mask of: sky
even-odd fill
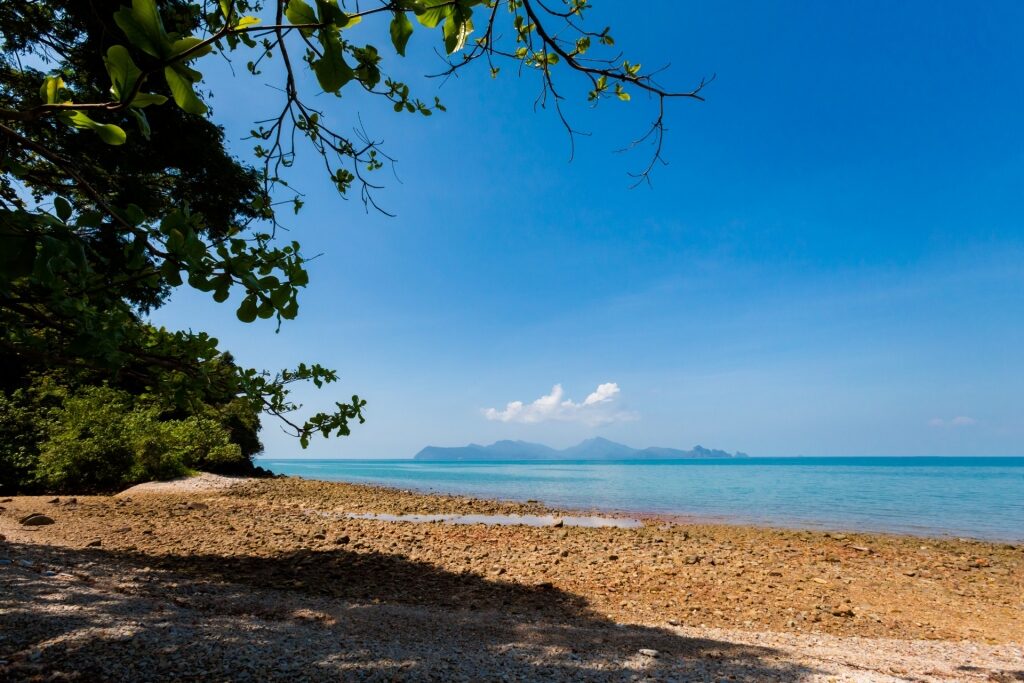
[[[564,447],[597,435],[636,446],[709,447],[760,455],[1024,455],[1024,118],[1024,4],[1017,2],[768,2],[656,2],[631,5],[595,0],[593,26],[609,24],[627,58],[650,67],[668,65],[659,80],[671,88],[688,89],[715,73],[704,102],[673,101],[667,109],[666,165],[655,170],[650,187],[631,188],[629,173],[646,165],[646,151],[618,152],[647,128],[656,104],[643,96],[586,106],[586,83],[562,73],[572,123],[592,135],[577,138],[572,160],[568,138],[551,110],[534,110],[538,81],[506,71],[493,81],[484,68],[444,82],[422,76],[439,70],[436,35],[414,32],[408,58],[384,57],[424,100],[439,94],[449,111],[427,118],[402,115],[358,96],[316,100],[342,128],[362,124],[397,160],[376,197],[393,218],[336,197],[311,152],[297,162],[289,179],[305,192],[306,209],[285,221],[307,254],[317,254],[297,321],[243,324],[204,294],[181,290],[152,319],[173,329],[207,329],[244,364],[274,369],[312,360],[337,369],[342,380],[325,391],[297,391],[306,413],[356,393],[367,400],[366,421],[347,438],[314,441],[305,452],[267,417],[262,436],[270,457],[410,457],[421,448],[520,439]],[[245,158],[252,120],[277,108],[280,93],[212,62],[207,70],[216,120],[224,125],[231,148]],[[387,42],[385,29],[367,22],[357,28],[367,41]]]

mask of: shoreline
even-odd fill
[[[528,504],[539,504],[554,514],[627,518],[661,523],[742,527],[749,527],[782,532],[802,531],[822,533],[867,534],[915,538],[925,540],[957,540],[1001,544],[1024,545],[1024,537],[981,536],[922,528],[919,532],[903,529],[896,530],[879,527],[860,527],[815,523],[798,519],[774,521],[761,520],[734,515],[706,515],[691,513],[676,513],[602,506],[580,507],[550,503],[544,500],[509,498],[499,495],[480,495],[444,490],[431,486],[402,485],[364,481],[355,481],[339,478],[326,479],[300,475],[275,473],[275,477],[285,477],[314,482],[332,483],[390,489],[400,493],[410,493],[428,496],[454,496],[493,501],[509,505]]]
[[[65,499],[15,497],[0,508],[0,633],[0,676],[15,680],[75,668],[88,680],[121,676],[147,678],[178,677],[199,658],[206,672],[233,671],[231,678],[247,680],[391,679],[423,680],[447,671],[472,680],[499,678],[504,672],[519,680],[627,680],[634,676],[665,680],[734,676],[739,680],[1006,680],[1024,669],[1024,546],[879,534],[808,531],[648,520],[642,528],[488,526],[325,518],[317,513],[458,514],[566,514],[538,503],[509,502],[286,477],[246,480],[224,489],[187,489]],[[17,524],[29,512],[47,513],[55,523],[34,528]],[[278,668],[284,660],[301,662],[298,668]]]

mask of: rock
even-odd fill
[[[71,506],[76,505],[78,504],[77,498],[74,497],[67,500],[63,503],[67,506]]]
[[[845,618],[850,618],[854,616],[854,612],[852,608],[846,607],[840,607],[835,609],[831,612],[833,616]]]
[[[4,534],[0,534],[0,542],[6,541],[6,537]]]
[[[0,558],[0,566],[5,566],[13,564],[12,560],[8,558]]]
[[[48,504],[55,505],[56,505],[60,503],[60,499],[61,498],[57,497],[48,501]]]
[[[92,547],[99,547],[102,545],[102,541],[99,539],[95,539],[91,541],[86,545],[87,548]]]
[[[34,564],[31,560],[27,560],[23,559],[18,561],[18,565],[25,568],[31,568]]]
[[[553,527],[560,528],[564,526],[564,520],[561,518],[556,518],[552,524]]]
[[[660,656],[660,652],[658,650],[646,648],[642,648],[637,651],[643,656],[651,658],[657,658]]]
[[[1,500],[0,499],[0,503],[6,503],[13,502],[13,499],[8,497]]]
[[[700,562],[700,557],[696,555],[689,555],[684,558],[684,562],[689,565],[693,565]]]
[[[568,550],[562,550],[560,553],[560,557],[564,558],[568,557],[569,553]]]
[[[667,623],[672,626],[679,626],[680,622],[676,619],[669,619],[668,618]]]
[[[38,513],[33,513],[19,520],[21,524],[27,526],[36,526],[49,525],[54,523],[54,520],[50,517],[46,515]]]
[[[187,504],[186,509],[191,510],[204,510],[208,509],[208,505],[204,503],[195,502],[191,502]]]
[[[343,535],[335,538],[335,544],[340,545],[344,545],[350,543],[350,537],[347,535]]]
[[[619,559],[619,556],[615,554],[612,554],[608,556],[608,560],[611,561],[615,561]]]

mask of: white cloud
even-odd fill
[[[946,428],[967,427],[976,425],[978,421],[974,418],[967,416],[957,416],[947,420],[936,417],[928,421],[929,426],[937,428]]]
[[[564,398],[564,390],[561,384],[554,385],[550,393],[539,398],[528,404],[521,401],[514,401],[507,403],[504,409],[488,408],[482,411],[487,420],[506,422],[535,423],[550,421],[579,422],[593,426],[623,420],[636,419],[634,414],[617,410],[615,404],[620,389],[616,382],[602,383],[580,403]]]

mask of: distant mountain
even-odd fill
[[[749,457],[744,453],[739,452],[732,454],[722,450],[705,448],[699,445],[690,450],[656,447],[637,449],[599,437],[586,440],[575,446],[559,450],[544,445],[521,441],[502,440],[488,446],[475,444],[459,447],[447,447],[427,446],[414,456],[414,460],[437,461],[516,460],[599,460],[713,458],[738,458]]]

